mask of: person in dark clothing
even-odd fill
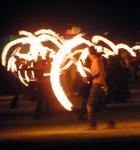
[[[30,97],[30,99],[34,100],[36,103],[35,112],[34,110],[33,117],[35,119],[40,119],[42,113],[43,107],[45,104],[47,113],[48,115],[50,112],[50,106],[49,102],[51,98],[50,99],[51,91],[49,90],[50,88],[50,76],[44,77],[44,73],[49,73],[50,71],[50,64],[48,59],[47,58],[48,63],[46,65],[46,60],[42,60],[41,56],[38,56],[38,60],[36,62],[32,62],[34,63],[34,66],[32,67],[28,67],[27,63],[23,65],[23,66],[20,71],[25,71],[29,72],[34,71],[35,77],[35,79],[34,80],[30,80],[27,87],[24,88],[26,92],[26,96]],[[18,90],[16,90],[16,94],[12,101],[10,105],[12,109],[13,108],[17,108],[18,107],[18,103],[19,97],[24,92],[22,87],[19,88],[20,87],[16,84],[18,87]],[[46,101],[44,100],[47,99]]]
[[[82,83],[80,87],[80,89],[81,101],[78,115],[78,119],[81,120],[87,120],[86,114],[87,112],[87,107],[86,107],[89,94],[90,90],[92,84],[90,79],[92,79],[89,77],[93,76],[91,74],[87,73],[87,75],[86,79],[85,79],[81,77],[79,78],[82,78],[81,83]],[[90,68],[91,63],[89,57],[87,57],[86,61],[85,59],[84,67]]]
[[[120,50],[118,55],[114,56],[110,56],[108,63],[107,71],[106,80],[108,87],[108,97],[110,100],[114,100],[116,102],[126,102],[130,95],[129,88],[128,88],[130,72],[129,71],[129,62],[126,56],[126,52]]]
[[[86,81],[85,84],[84,82],[80,89],[81,93],[80,91],[81,98],[82,97],[79,110],[78,117],[79,120],[87,120],[86,115],[87,111],[86,104],[87,106],[87,101],[89,94],[91,86],[91,82],[87,83]]]
[[[121,72],[122,68],[120,64],[120,58],[117,54],[116,56],[110,56],[108,62],[106,74],[106,81],[108,88],[108,94],[107,98],[111,101],[112,100],[116,100],[120,99],[119,96],[120,98],[119,90],[120,92],[120,88],[119,88],[121,83],[120,82],[121,79],[122,81],[121,77],[122,79],[122,74]]]
[[[46,108],[48,115],[50,112],[50,93],[51,93],[49,89],[50,89],[50,78],[49,76],[45,77],[44,78],[44,74],[47,70],[47,72],[50,72],[50,67],[49,65],[51,64],[46,64],[46,61],[41,59],[41,58],[39,59],[38,60],[35,65],[32,69],[34,70],[36,76],[36,80],[33,84],[34,91],[35,93],[34,92],[36,99],[36,106],[35,110],[34,115],[33,114],[34,119],[40,119],[42,114],[43,107],[45,104]],[[44,90],[45,88],[45,92]],[[48,100],[45,100],[46,99]]]
[[[120,61],[122,68],[122,77],[123,75],[122,79],[123,85],[122,87],[123,91],[123,95],[122,99],[123,99],[125,103],[130,96],[129,86],[130,72],[130,66],[128,58],[128,53],[124,50],[122,49],[119,54],[121,58],[121,63]]]
[[[23,94],[23,96],[27,95],[26,91],[27,87],[24,86],[19,80],[19,78],[15,77],[15,75],[13,72],[13,76],[15,79],[14,84],[14,88],[16,88],[15,93],[15,95],[10,104],[10,108],[14,108],[12,109],[17,108],[18,108],[18,102],[21,95]],[[24,71],[23,69],[24,68],[25,69],[27,69],[27,62],[24,60],[20,60],[20,58],[18,57],[16,57],[17,61],[16,62],[16,66],[18,71],[17,72],[20,70],[21,72],[21,70]],[[20,68],[19,70],[19,66],[21,65],[21,62],[23,64],[23,68]]]
[[[27,96],[26,93],[26,87],[22,86],[24,85],[16,84],[17,89],[14,91],[16,91],[15,95],[12,100],[10,104],[10,108],[12,109],[20,107],[18,105],[18,103],[19,99],[21,95],[26,96]]]

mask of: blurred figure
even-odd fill
[[[16,90],[15,96],[13,98],[10,104],[10,108],[14,109],[15,108],[19,108],[18,102],[20,98],[21,95],[25,96],[23,97],[27,96],[26,93],[26,87],[23,86],[23,85],[16,83],[18,84],[15,84],[17,89]]]
[[[16,82],[14,85],[16,89],[16,92],[14,98],[12,99],[12,102],[11,101],[10,108],[13,108],[14,109],[14,108],[18,108],[18,101],[19,101],[19,99],[22,94],[23,96],[27,96],[27,92],[26,91],[27,90],[27,87],[24,86],[23,84],[19,81],[19,78],[17,78],[15,79]],[[20,58],[19,57],[16,57],[16,59],[17,61],[16,61],[16,65],[19,71],[20,70],[20,71],[23,70],[23,68],[26,70],[27,69],[27,61],[24,60],[20,60]],[[21,62],[23,64],[24,67],[23,68],[22,69],[19,69],[20,64],[21,65]]]
[[[108,109],[106,108],[105,103],[105,93],[107,88],[106,86],[105,77],[105,73],[103,60],[101,56],[101,53],[99,53],[95,50],[93,46],[89,47],[89,55],[91,62],[91,71],[93,76],[92,79],[92,85],[88,99],[87,103],[88,119],[89,126],[96,128],[96,120],[97,118],[96,113],[99,111],[103,110],[107,120],[106,120],[109,127],[112,128],[116,125],[115,124]]]
[[[86,115],[87,111],[86,104],[87,106],[87,101],[89,94],[91,86],[91,82],[84,82],[83,85],[82,84],[80,91],[81,89],[80,94],[82,96],[82,100],[81,100],[79,112],[78,117],[79,120],[87,120]]]
[[[35,111],[33,117],[36,119],[40,119],[42,114],[43,106],[45,105],[47,113],[50,113],[50,92],[51,94],[50,89],[50,78],[49,76],[45,77],[44,78],[44,74],[47,70],[47,72],[50,72],[50,65],[48,62],[47,65],[45,60],[43,60],[39,55],[38,60],[35,64],[35,65],[32,69],[34,70],[37,80],[32,84],[34,85],[31,85],[34,90],[35,94],[36,102],[36,106]],[[49,60],[48,61],[49,63]]]
[[[82,99],[81,100],[80,107],[78,115],[78,119],[81,120],[87,120],[86,114],[87,112],[87,106],[86,108],[88,98],[92,83],[91,81],[92,75],[88,73],[87,74],[86,80],[85,78],[82,78],[81,83],[80,89],[79,91],[81,92],[79,92],[81,96]],[[91,62],[88,56],[84,65],[85,66],[88,68],[90,68],[91,64]],[[78,77],[81,78],[81,77],[82,76]]]
[[[140,52],[139,51],[135,51],[136,55],[136,57],[131,57],[130,62],[129,60],[130,64],[130,68],[131,76],[131,81],[134,82],[138,83],[139,81],[139,73],[140,59]]]
[[[130,72],[130,65],[128,57],[128,53],[124,50],[123,49],[119,51],[119,54],[121,58],[120,63],[122,67],[122,73],[123,79],[122,77],[123,87],[122,86],[123,93],[123,98],[125,103],[130,96],[129,86]]]
[[[108,97],[110,100],[114,100],[116,102],[126,102],[127,100],[130,96],[129,87],[128,88],[129,83],[130,73],[130,67],[128,59],[128,55],[126,51],[122,50],[120,50],[118,55],[114,56],[110,56],[109,60],[108,61],[107,71],[106,80],[108,87]]]
[[[120,63],[120,60],[118,56],[117,55],[115,56],[110,56],[107,63],[106,72],[106,82],[108,87],[107,98],[108,100],[113,101],[115,98],[116,100],[116,98],[118,94],[116,91],[117,91],[117,87],[118,87],[117,85],[119,80],[119,76],[118,74],[121,67],[119,61]]]

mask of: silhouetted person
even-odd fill
[[[114,56],[110,56],[107,70],[107,74],[106,79],[108,87],[108,96],[111,100],[115,100],[115,102],[126,102],[130,95],[129,89],[128,87],[130,74],[129,69],[129,62],[125,51],[120,50],[118,55]]]
[[[15,93],[16,91],[15,95],[12,100],[10,106],[10,108],[18,108],[18,102],[21,95],[22,93],[25,97],[25,94],[27,97],[25,90],[26,92],[26,88],[28,87],[23,86],[21,82],[20,83],[19,78],[15,77],[14,89],[15,88],[16,88]],[[16,57],[17,61],[16,62],[17,69],[21,71],[22,70],[22,71],[25,71],[27,69],[27,62],[24,60],[22,60],[18,57]],[[24,66],[24,67],[25,70],[23,70],[23,68],[19,69],[19,67],[21,64],[22,62]]]
[[[91,81],[91,76],[92,78],[91,74],[87,73],[87,77],[86,80],[84,79],[80,76],[79,78],[82,78],[81,83],[82,83],[80,87],[80,94],[82,99],[81,100],[79,111],[78,118],[80,120],[87,120],[86,113],[87,115],[87,109],[86,105],[87,107],[87,102],[90,90],[92,84]],[[86,59],[86,61],[84,65],[85,66],[89,68],[90,68],[91,63],[89,57]]]
[[[124,50],[123,49],[119,51],[119,54],[121,58],[121,63],[120,61],[122,68],[122,76],[123,76],[122,80],[123,84],[122,88],[123,92],[123,97],[122,98],[124,101],[125,103],[130,96],[129,86],[130,72],[130,66],[128,57],[128,53]]]
[[[37,119],[41,118],[43,107],[44,104],[46,106],[46,110],[49,114],[50,112],[50,97],[51,93],[50,88],[51,90],[50,78],[49,76],[45,77],[44,78],[44,74],[47,70],[47,72],[50,72],[50,67],[51,67],[49,63],[47,64],[46,65],[46,60],[42,60],[42,58],[39,58],[37,62],[36,61],[36,65],[33,67],[34,73],[35,71],[36,78],[37,80],[32,84],[34,84],[33,86],[35,94],[36,100],[36,106],[34,114],[34,118]]]

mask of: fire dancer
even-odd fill
[[[88,99],[87,104],[88,119],[89,125],[90,126],[94,128],[96,128],[96,113],[99,111],[104,110],[104,112],[107,118],[107,123],[109,127],[113,128],[115,125],[115,124],[108,109],[106,108],[105,103],[105,94],[107,87],[106,88],[105,75],[104,64],[100,53],[95,50],[93,46],[92,46],[90,47],[89,48],[89,57],[91,61],[91,71],[93,75],[92,85]]]
[[[50,98],[50,93],[49,89],[50,81],[49,77],[44,77],[44,75],[43,74],[47,71],[45,70],[50,71],[50,64],[47,65],[45,60],[41,60],[43,59],[39,56],[38,55],[38,60],[35,65],[32,69],[34,70],[37,80],[34,82],[32,86],[33,86],[35,94],[36,100],[36,106],[34,114],[34,118],[36,119],[40,119],[41,118],[41,114],[43,109],[43,105],[45,101],[47,111],[47,113],[50,113],[50,106],[49,102]],[[46,92],[45,90],[44,92],[44,88],[48,91]],[[47,98],[47,100],[47,101],[44,100]],[[46,93],[47,95],[47,96],[46,98]],[[48,87],[45,87],[46,86]]]

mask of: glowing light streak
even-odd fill
[[[137,47],[130,48],[127,44],[121,43],[120,43],[116,45],[112,42],[104,37],[97,35],[96,35],[92,37],[92,41],[95,46],[95,47],[97,50],[98,51],[102,51],[104,52],[103,56],[107,58],[109,57],[107,56],[113,55],[117,55],[120,49],[124,49],[125,50],[131,54],[131,56],[136,56],[135,52],[132,50]],[[112,51],[107,48],[103,46],[98,46],[97,44],[101,41],[108,45],[112,50]]]
[[[28,83],[29,82],[29,78],[27,74],[27,71],[24,72],[25,78],[25,79]]]
[[[26,86],[28,86],[28,83],[25,81],[24,80],[22,76],[20,71],[18,69],[18,76],[21,82]],[[20,70],[22,67],[22,65],[20,65],[19,68]]]
[[[34,71],[29,71],[28,69],[35,67],[33,62],[37,62],[38,60],[38,56],[42,56],[41,57],[42,60],[46,60],[46,64],[47,63],[46,56],[49,55],[49,58],[52,58],[53,62],[52,61],[51,73],[44,73],[43,76],[50,76],[51,84],[53,90],[58,100],[64,108],[70,111],[71,111],[73,106],[72,104],[66,95],[61,85],[60,80],[60,76],[62,72],[70,67],[73,63],[76,65],[77,69],[81,76],[86,77],[87,77],[87,73],[91,73],[90,69],[84,66],[85,61],[89,54],[88,48],[87,47],[93,45],[98,52],[103,52],[102,56],[106,57],[107,58],[111,55],[117,55],[120,49],[124,49],[129,52],[132,56],[136,56],[134,50],[139,50],[140,46],[138,45],[135,46],[131,48],[127,45],[122,43],[120,43],[116,45],[111,41],[99,35],[96,35],[92,37],[91,42],[87,40],[82,37],[82,34],[80,34],[71,39],[66,41],[56,33],[49,29],[49,30],[42,29],[38,31],[37,31],[33,34],[29,32],[25,31],[21,31],[20,30],[19,35],[23,35],[27,37],[25,37],[17,39],[7,44],[4,48],[2,55],[2,65],[5,66],[7,65],[7,70],[12,72],[14,73],[16,72],[18,77],[22,83],[26,86],[28,86],[29,81],[34,80],[36,80]],[[25,59],[23,60],[30,63],[27,66],[27,70],[23,69],[25,64],[25,61],[24,63],[17,66],[16,61],[17,56],[20,59]],[[42,42],[48,42],[46,41],[51,41],[58,48],[57,50],[48,47],[43,45]],[[86,48],[81,49],[77,49],[73,52],[72,53],[72,49],[80,45],[81,44],[86,44]],[[13,50],[10,58],[6,57],[8,56],[8,52],[16,45],[18,46]],[[24,44],[28,44],[29,46],[26,50],[26,52],[22,53],[21,52],[23,48]],[[100,45],[100,41],[106,44],[110,48],[106,48],[105,46]],[[78,54],[78,59],[74,57]],[[19,44],[23,44],[20,47]],[[58,53],[57,51],[59,49]]]
[[[135,52],[131,49],[133,48],[131,48],[127,45],[122,43],[118,44],[117,43],[116,47],[118,50],[119,52],[119,49],[124,49],[129,52],[132,56],[136,56]]]
[[[105,43],[113,50],[115,54],[118,54],[118,50],[114,43],[104,37],[99,35],[94,35],[96,36],[93,36],[91,40],[95,46],[101,41]]]
[[[72,39],[67,41],[66,40],[63,46],[61,48],[57,53],[54,58],[52,64],[51,72],[51,76],[50,76],[52,88],[57,98],[64,108],[70,111],[72,110],[72,106],[73,106],[71,102],[70,102],[63,89],[60,82],[60,78],[59,74],[61,69],[60,69],[62,62],[63,64],[64,59],[66,56],[66,55],[70,53],[72,49],[73,48],[83,43],[87,44],[88,45],[92,45],[91,42],[88,41],[81,37],[82,36],[81,34],[76,36]]]
[[[109,56],[114,56],[115,55],[114,52],[113,52],[110,50],[104,47],[103,48],[103,52],[105,52],[101,55],[104,56],[102,57],[109,58]]]
[[[133,50],[135,51],[140,50],[140,45],[136,45],[132,47],[132,51]]]
[[[31,71],[23,70],[25,69],[24,68],[22,64],[19,69],[19,66],[17,66],[16,61],[17,58],[29,62],[27,68],[34,67],[34,63],[32,62],[37,62],[38,60],[38,56],[41,56],[42,60],[46,60],[46,56],[49,55],[49,56],[52,60],[57,50],[61,47],[63,42],[64,42],[64,39],[50,29],[48,30],[43,29],[38,31],[37,31],[33,34],[29,32],[22,30],[23,31],[19,31],[19,35],[25,36],[27,37],[22,37],[8,43],[4,48],[2,54],[2,65],[6,67],[7,64],[7,71],[12,71],[15,76],[17,77],[19,76],[19,78],[23,84],[27,86],[29,81],[31,80],[35,80],[35,74],[33,70]],[[49,41],[53,43],[57,48],[55,50],[43,45],[42,42],[46,42]],[[25,44],[28,44],[28,47],[24,47]],[[9,51],[11,54],[12,52],[11,56],[8,56]],[[47,77],[49,74],[48,72]],[[17,72],[18,69],[18,74]],[[22,73],[21,71],[22,69]]]
[[[75,37],[71,40],[65,42],[63,46],[54,58],[51,70],[51,77],[52,87],[54,91],[57,98],[63,106],[65,108],[68,110],[72,110],[72,104],[71,104],[62,87],[61,86],[60,82],[59,75],[58,75],[61,69],[60,70],[61,64],[62,64],[65,57],[70,58],[71,61],[66,65],[71,65],[72,62],[77,65],[77,71],[80,72],[81,76],[85,77],[87,76],[85,72],[86,71],[89,73],[91,73],[89,69],[85,67],[82,66],[81,60],[83,60],[84,61],[87,57],[89,53],[85,51],[85,55],[84,52],[84,50],[80,51],[84,53],[82,53],[79,58],[79,60],[77,60],[73,57],[75,53],[71,53],[71,49],[80,44],[82,44],[81,39],[82,38],[78,39],[78,35],[77,37]],[[124,49],[128,51],[132,56],[135,56],[135,54],[131,48],[128,45],[124,44],[121,43],[116,45],[112,42],[100,36],[94,36],[92,39],[93,44],[94,44],[95,48],[98,52],[102,52],[104,53],[103,56],[107,58],[108,58],[109,55],[113,55],[118,54],[119,49],[123,48]],[[111,47],[112,51],[105,47],[96,45],[99,41],[100,40],[106,43],[107,45]],[[54,84],[54,81],[58,81],[56,82]]]
[[[57,33],[50,29],[46,30],[47,29],[42,29],[37,31],[36,30],[35,35],[44,34],[49,34],[54,37],[58,40],[59,40],[60,43],[64,43],[64,40],[62,36],[60,37]]]

